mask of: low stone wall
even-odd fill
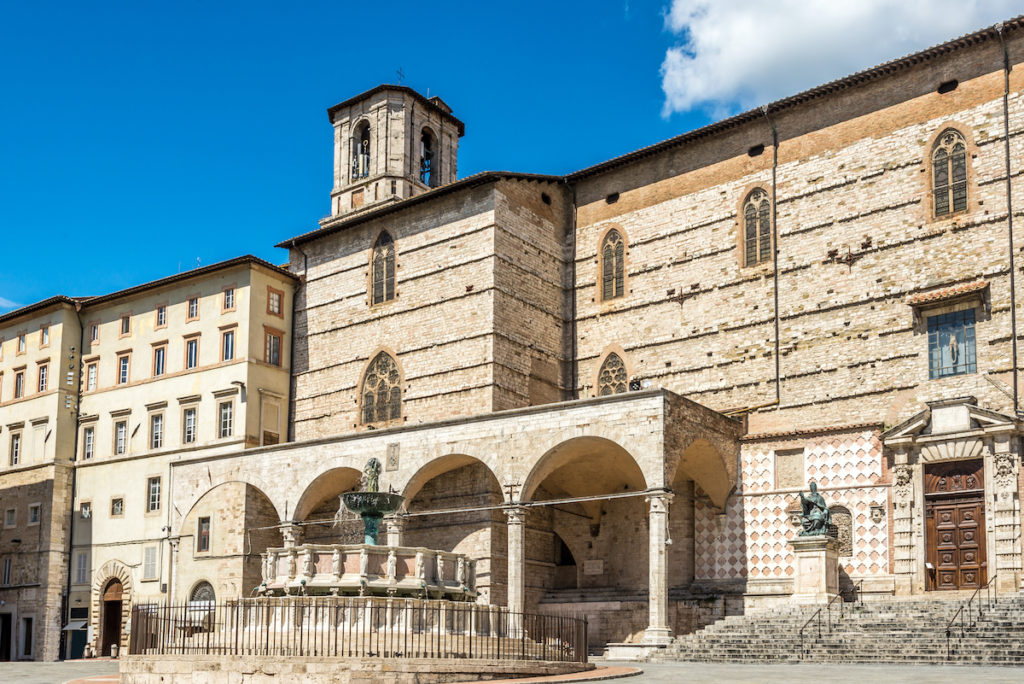
[[[434,684],[572,673],[593,668],[592,664],[539,661],[457,659],[411,659],[244,656],[210,656],[175,655],[171,656],[124,656],[120,662],[121,684],[280,684],[284,682],[301,682],[305,684],[376,684],[383,681],[398,684]]]

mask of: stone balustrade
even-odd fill
[[[306,544],[287,548],[270,548],[262,557],[263,583],[260,588],[261,594],[275,596],[287,595],[396,596],[471,601],[476,599],[476,562],[465,555],[428,549],[421,547],[383,546],[363,544],[343,545]]]

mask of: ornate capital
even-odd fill
[[[668,512],[670,503],[674,496],[671,492],[660,492],[656,493],[648,494],[645,498],[649,505],[651,514],[661,513],[659,514],[667,514]]]
[[[517,506],[510,506],[503,509],[508,519],[508,525],[524,525],[527,511],[527,507]]]
[[[1001,452],[996,454],[994,458],[995,464],[995,480],[997,485],[1003,490],[1013,489],[1017,478],[1017,460],[1014,454],[1009,452]]]
[[[912,470],[909,465],[896,465],[893,469],[893,482],[894,492],[899,499],[908,499],[912,492]]]

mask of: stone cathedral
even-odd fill
[[[290,257],[283,268],[247,256],[98,297],[58,297],[0,316],[0,599],[0,657],[56,658],[88,644],[102,653],[123,642],[131,604],[248,597],[261,581],[260,553],[267,548],[336,539],[339,495],[356,488],[367,457],[382,463],[381,488],[405,495],[405,508],[383,522],[389,544],[444,549],[476,558],[477,600],[540,613],[585,613],[592,645],[629,641],[660,645],[721,618],[792,602],[801,493],[813,481],[826,501],[839,543],[839,586],[875,601],[918,595],[941,600],[993,582],[1005,593],[1021,588],[1021,395],[1016,288],[1024,262],[1024,68],[1024,20],[1018,18],[566,175],[490,172],[459,178],[456,159],[465,127],[445,100],[384,84],[332,107],[334,174],[329,214],[308,232],[280,242]],[[41,550],[41,579],[29,588],[28,554]]]

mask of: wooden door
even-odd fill
[[[927,572],[928,588],[934,590],[956,590],[977,588],[985,583],[987,567],[985,545],[984,507],[982,466],[979,460],[943,464],[930,467],[926,470],[926,557],[932,568]]]

